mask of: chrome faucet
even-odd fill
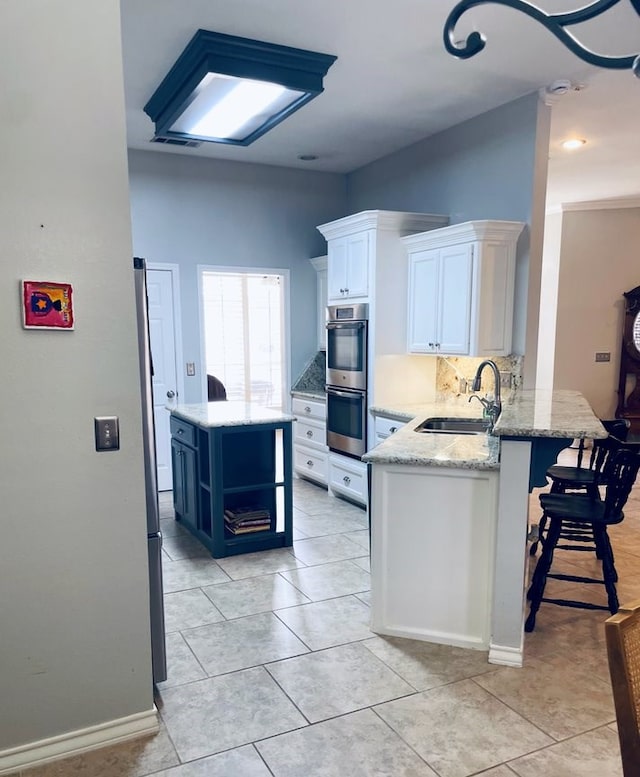
[[[494,375],[494,396],[493,400],[481,397],[475,394],[469,397],[469,402],[475,398],[483,405],[484,411],[484,415],[490,419],[492,429],[501,413],[500,378],[499,369],[493,360],[484,360],[478,367],[472,385],[472,391],[476,392],[480,390],[481,386],[481,377],[483,369],[487,366],[491,367]]]

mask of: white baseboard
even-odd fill
[[[489,651],[489,663],[515,667],[523,667],[523,649],[517,648],[490,644]]]
[[[101,724],[77,730],[17,747],[0,751],[0,775],[8,775],[27,768],[79,754],[139,737],[156,733],[159,728],[156,706],[151,710],[117,719]]]
[[[406,638],[407,639],[416,640],[475,650],[486,651],[488,647],[486,642],[479,637],[471,635],[463,635],[455,633],[413,628],[409,627],[398,627],[380,626],[373,617],[369,628],[376,634]]]

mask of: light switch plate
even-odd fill
[[[187,376],[195,376],[195,363],[193,362],[187,362],[186,365],[186,372]]]
[[[610,352],[596,352],[595,355],[595,362],[609,362],[610,360]]]
[[[95,441],[96,451],[119,450],[119,418],[115,417],[94,417]]]

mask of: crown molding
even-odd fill
[[[417,234],[408,236],[401,239],[405,245],[414,247],[423,243],[429,247],[438,247],[455,243],[470,242],[478,240],[493,240],[497,241],[516,240],[525,226],[525,222],[520,222],[493,220],[476,220],[444,227],[431,232]]]
[[[631,208],[640,208],[640,197],[630,197],[626,198],[614,198],[606,200],[597,200],[581,202],[562,203],[560,207],[561,211],[566,212],[574,211],[624,209]]]
[[[327,240],[346,236],[355,232],[369,229],[386,230],[397,232],[407,232],[425,231],[446,226],[449,222],[449,217],[444,215],[392,211],[378,210],[368,210],[320,225],[316,227]]]

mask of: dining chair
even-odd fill
[[[615,567],[613,552],[607,529],[611,525],[620,523],[624,518],[623,510],[640,468],[640,454],[636,449],[620,448],[609,457],[604,471],[606,482],[604,499],[594,499],[584,494],[564,493],[556,494],[546,493],[539,496],[544,519],[548,526],[540,557],[536,565],[527,594],[530,604],[530,611],[525,623],[525,632],[531,632],[535,627],[536,615],[542,602],[564,606],[588,609],[607,610],[612,614],[616,613],[619,605],[616,589],[618,577]],[[602,576],[598,578],[581,575],[573,575],[551,571],[556,547],[569,550],[593,550],[600,562]],[[550,598],[543,596],[548,578],[575,583],[599,584],[604,586],[607,594],[607,605],[572,599]],[[584,543],[584,535],[588,530],[593,544],[589,547],[572,542]],[[568,539],[569,545],[558,545],[561,538]]]
[[[612,690],[613,694],[624,777],[638,777],[640,773],[640,599],[619,608],[618,613],[605,620],[605,633]]]
[[[212,375],[208,374],[207,379],[208,401],[219,401],[227,399],[226,390],[223,384],[219,379]]]

